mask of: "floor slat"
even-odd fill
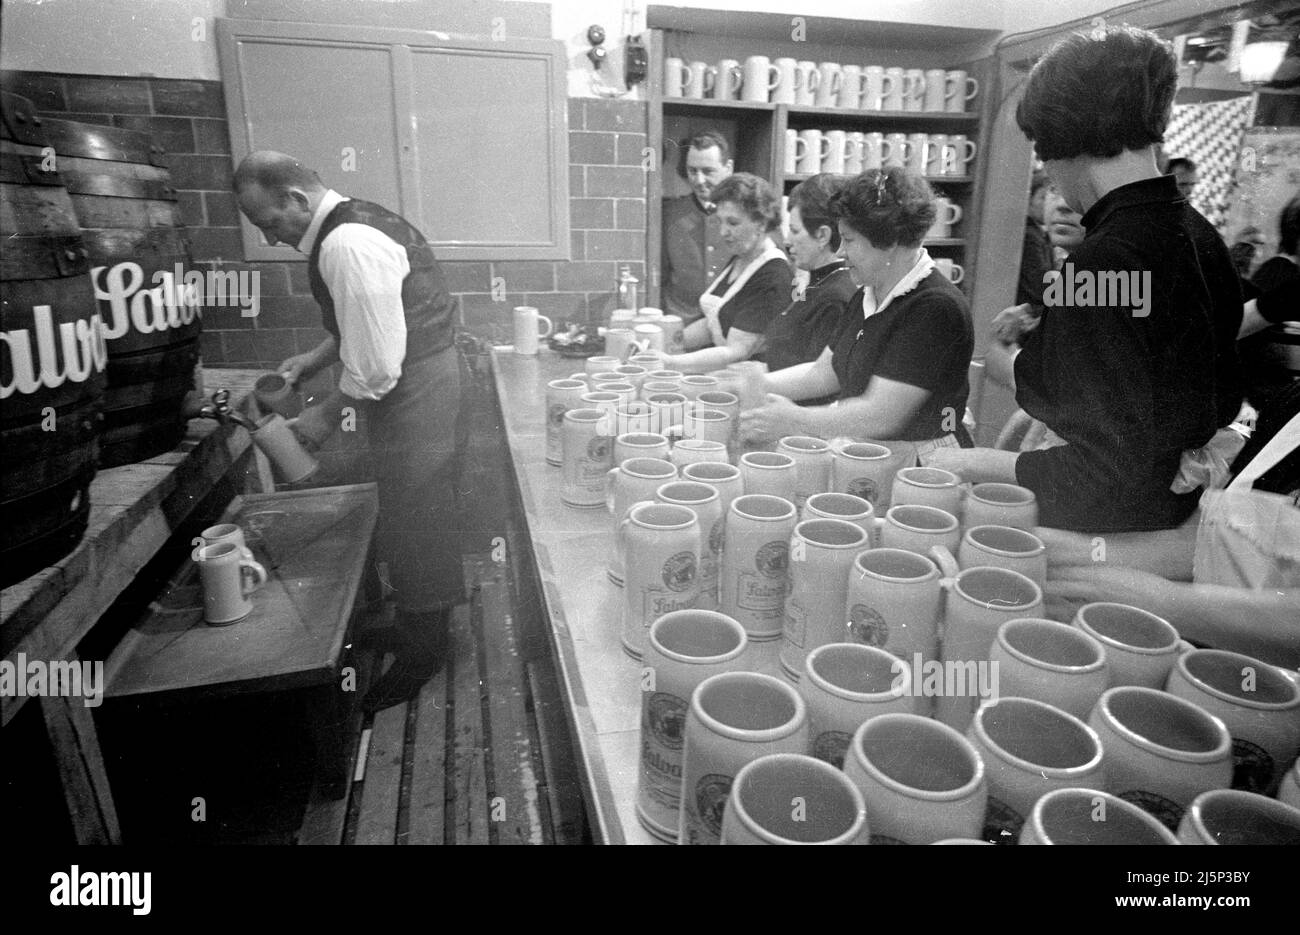
[[[461,605],[453,611],[451,636],[454,721],[452,774],[454,826],[452,840],[457,844],[489,844],[489,839],[484,752],[484,736],[481,709],[481,687],[474,636],[469,615],[470,605]]]
[[[558,680],[550,663],[531,663],[526,667],[542,753],[547,797],[550,809],[555,844],[585,844],[586,834],[585,812],[567,724],[563,710]]]
[[[407,705],[403,703],[377,712],[374,717],[366,768],[361,790],[361,808],[354,844],[395,844],[407,710]]]
[[[413,765],[409,807],[409,820],[406,840],[408,844],[442,845],[445,841],[447,742],[447,676],[445,668],[424,686],[420,693],[415,728]]]

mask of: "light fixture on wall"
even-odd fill
[[[1240,58],[1240,79],[1244,84],[1262,84],[1271,81],[1285,57],[1288,45],[1285,40],[1247,43],[1242,50]]]

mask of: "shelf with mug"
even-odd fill
[[[975,179],[968,175],[926,175],[925,180],[931,184],[971,184]],[[782,176],[783,182],[787,185],[793,185],[809,179],[812,175],[797,173],[793,174],[787,173]]]
[[[789,117],[797,118],[801,124],[804,117],[848,121],[855,123],[905,123],[928,124],[977,123],[980,115],[972,112],[906,111],[890,111],[792,105],[780,105],[786,108]]]
[[[770,102],[757,102],[708,98],[664,97],[661,101],[664,108],[670,110],[677,109],[688,112],[694,110],[754,111],[774,111],[777,105]]]

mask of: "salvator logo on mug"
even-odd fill
[[[978,697],[982,702],[993,701],[999,697],[999,665],[998,661],[950,660],[925,659],[920,652],[913,654],[910,667],[911,680],[907,680],[908,661],[895,658],[890,667],[894,674],[890,691],[897,696],[926,697]]]
[[[1072,307],[1131,308],[1133,317],[1144,318],[1150,314],[1151,271],[1076,270],[1073,263],[1067,261],[1061,270],[1045,272],[1042,280],[1046,287],[1043,294],[1043,304],[1047,307],[1068,306]]]

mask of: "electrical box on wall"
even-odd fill
[[[648,51],[639,38],[634,36],[628,36],[624,48],[625,70],[625,84],[630,88],[636,84],[644,81],[648,73]]]

